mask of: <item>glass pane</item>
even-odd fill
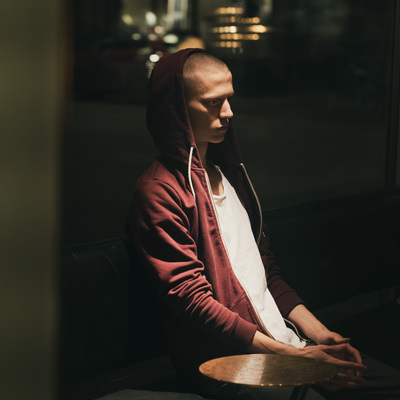
[[[66,244],[102,239],[123,234],[125,217],[136,179],[151,162],[156,153],[145,125],[147,78],[154,63],[165,54],[187,46],[203,46],[224,60],[232,69],[236,94],[233,101],[235,131],[240,143],[244,159],[264,209],[384,189],[388,105],[389,100],[394,1],[350,0],[256,0],[239,2],[217,0],[191,1],[84,0],[75,2],[74,38],[74,99],[71,109],[66,158],[64,235]]]
[[[203,30],[207,47],[227,61],[233,71],[236,85],[235,126],[244,156],[264,208],[275,207],[383,189],[385,184],[387,119],[389,101],[393,10],[393,2],[332,0],[316,1],[265,1],[249,1],[254,7],[221,7],[205,19],[207,23]]]

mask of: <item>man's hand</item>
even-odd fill
[[[349,343],[351,339],[347,338],[343,338],[340,334],[330,331],[327,329],[318,333],[316,337],[315,338],[315,342],[318,344],[322,344],[331,345],[336,344]]]
[[[352,361],[357,363],[362,364],[362,359],[360,353],[355,348],[350,345],[350,338],[343,338],[340,334],[327,330],[319,333],[315,340],[317,344],[331,345],[335,345],[346,344],[346,360]],[[360,372],[358,375],[361,376]]]
[[[328,383],[321,385],[328,389],[335,390],[345,387],[346,388],[353,388],[360,384],[366,383],[365,379],[362,378],[362,372],[366,370],[366,368],[361,361],[361,356],[358,361],[359,353],[354,348],[347,343],[341,343],[343,344],[309,346],[298,350],[298,355],[315,359],[327,362],[337,367],[338,371],[338,375]]]
[[[362,360],[359,352],[349,344],[350,339],[344,338],[339,334],[329,330],[303,305],[299,305],[293,309],[289,315],[289,319],[304,332],[304,334],[315,342],[317,346],[310,346],[300,349],[285,345],[274,340],[259,332],[256,333],[251,344],[248,349],[252,353],[258,352],[265,353],[286,354],[312,358],[327,362],[337,367],[338,371],[338,375],[328,383],[321,385],[329,390],[336,390],[342,388],[353,388],[360,384],[367,382],[362,378],[362,374],[367,368],[362,364]]]
[[[359,353],[347,343],[328,345],[318,345],[305,347],[300,349],[280,343],[256,330],[254,338],[247,350],[251,353],[268,353],[292,355],[312,358],[329,363],[337,367],[338,371],[338,375],[326,384],[322,384],[323,387],[332,390],[343,388],[353,388],[360,384],[367,382],[362,377],[362,372],[367,369],[355,356],[354,352]]]
[[[340,334],[333,332],[328,329],[303,305],[296,306],[289,315],[289,319],[304,332],[305,335],[314,341],[318,345],[327,345],[333,347],[336,345],[345,345],[345,352],[332,354],[333,357],[357,363],[362,365],[362,359],[359,352],[349,344],[350,340],[349,338],[343,338]],[[361,371],[357,371],[356,375],[360,377],[362,375]]]

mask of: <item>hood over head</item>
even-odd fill
[[[204,52],[204,50],[190,48],[179,51],[160,60],[153,69],[149,85],[150,90],[147,108],[147,125],[157,148],[163,157],[177,162],[187,164],[189,159],[190,148],[194,147],[192,162],[196,167],[201,167],[201,161],[197,150],[185,99],[183,77],[183,67],[186,60],[191,54],[198,52]],[[239,163],[240,158],[235,139],[232,134],[232,128],[231,124],[222,143],[209,145],[207,154],[215,163],[220,164],[227,157]]]

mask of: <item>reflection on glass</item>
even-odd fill
[[[123,223],[135,180],[151,161],[155,152],[144,121],[148,76],[159,59],[183,47],[204,47],[224,60],[232,69],[236,94],[233,101],[235,130],[246,162],[264,209],[379,190],[384,187],[387,120],[390,85],[394,0],[380,2],[369,0],[325,0],[295,1],[249,0],[245,1],[209,0],[198,2],[163,0],[144,2],[137,0],[105,1],[75,0],[74,103],[68,142],[65,213],[67,243],[100,239],[123,233]]]

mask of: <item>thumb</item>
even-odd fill
[[[344,338],[339,335],[338,335],[334,337],[332,337],[332,340],[337,344],[339,344],[350,343],[351,339],[349,338]]]
[[[332,344],[330,345],[339,344],[343,344],[348,343],[350,342],[350,338],[343,338],[339,333],[333,332],[331,331],[326,337],[326,344]]]

